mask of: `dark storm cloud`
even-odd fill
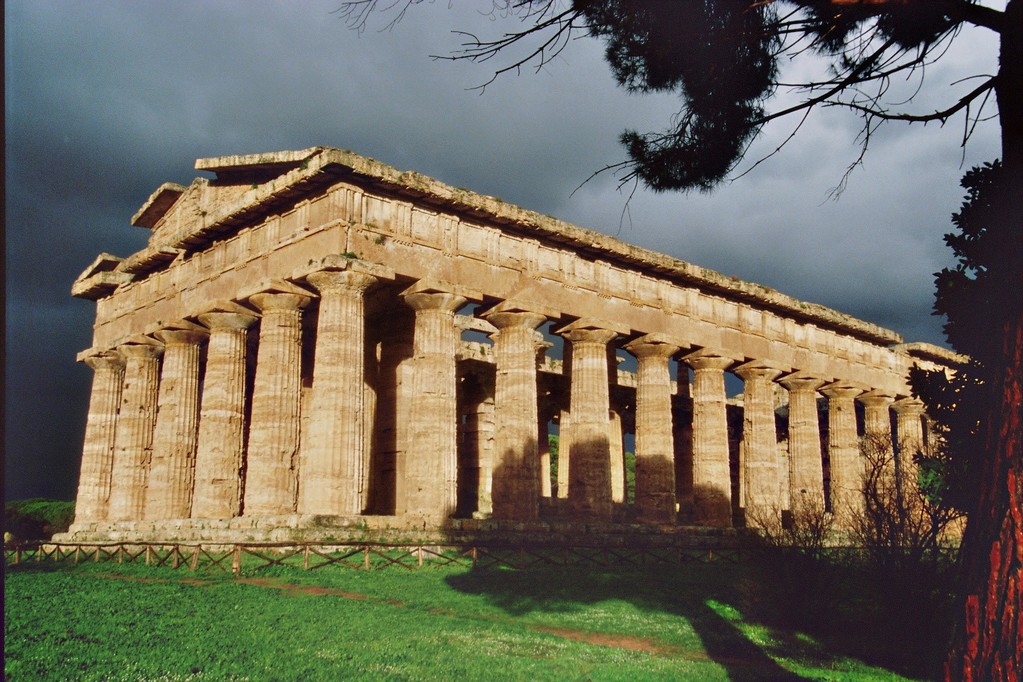
[[[144,244],[147,232],[127,224],[132,214],[161,182],[190,183],[195,158],[326,145],[347,148],[405,170],[413,170],[732,275],[836,308],[901,332],[910,340],[940,341],[940,322],[930,316],[933,272],[950,258],[940,240],[959,201],[960,153],[953,130],[891,128],[879,134],[839,202],[825,200],[855,155],[856,120],[840,111],[813,116],[788,150],[711,195],[682,195],[618,192],[614,178],[602,174],[574,191],[595,170],[622,159],[616,136],[625,128],[660,130],[677,107],[671,97],[629,97],[613,84],[595,41],[577,41],[540,73],[499,79],[481,96],[468,89],[489,79],[493,66],[430,60],[459,46],[453,27],[493,36],[512,27],[477,13],[477,3],[417,5],[394,30],[353,33],[333,13],[337,0],[289,4],[262,2],[128,2],[72,3],[21,0],[6,4],[7,249],[6,496],[70,495],[75,486],[91,371],[74,363],[75,353],[89,345],[94,304],[69,298],[69,284],[101,250],[126,257]],[[990,48],[963,46],[927,75],[941,85],[991,68]],[[994,126],[986,127],[969,150],[966,167],[995,156]],[[790,131],[784,125],[769,128],[750,159],[772,151]]]

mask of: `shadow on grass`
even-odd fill
[[[943,653],[945,600],[920,585],[922,578],[888,576],[880,582],[861,567],[767,552],[740,564],[705,564],[616,568],[548,567],[522,570],[480,569],[446,577],[447,584],[461,592],[485,596],[493,605],[514,616],[535,613],[569,613],[610,600],[626,601],[645,613],[677,616],[689,623],[708,659],[724,667],[731,681],[803,679],[777,664],[772,656],[803,662],[812,667],[832,667],[849,658],[911,677],[934,678]],[[771,637],[762,645],[751,640],[738,624],[764,625]]]
[[[684,618],[692,627],[707,658],[725,668],[731,680],[797,680],[802,678],[784,669],[720,613],[736,595],[729,583],[731,571],[721,571],[719,566],[695,566],[691,571],[681,572],[666,568],[606,570],[567,567],[519,570],[501,569],[484,569],[448,576],[446,582],[460,592],[486,596],[492,604],[512,615],[520,616],[535,612],[568,613],[609,600],[627,601],[643,611],[666,613]]]

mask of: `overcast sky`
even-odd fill
[[[90,346],[94,303],[70,298],[70,284],[100,251],[124,257],[143,247],[148,233],[128,221],[161,182],[190,183],[196,158],[323,146],[341,147],[570,222],[889,327],[911,340],[943,343],[940,320],[932,316],[933,274],[952,259],[942,239],[963,196],[958,180],[967,168],[998,156],[998,122],[982,124],[964,152],[960,147],[963,120],[925,127],[890,126],[875,136],[868,154],[838,202],[827,199],[856,155],[857,118],[834,110],[815,115],[785,150],[749,174],[707,195],[656,194],[639,190],[628,205],[612,176],[601,176],[576,189],[595,170],[624,158],[616,138],[623,129],[661,130],[677,107],[669,96],[629,96],[615,86],[595,40],[577,40],[541,72],[504,77],[479,94],[470,88],[489,79],[493,66],[430,60],[459,46],[453,28],[495,35],[516,25],[480,14],[488,0],[417,5],[389,32],[381,19],[360,36],[333,14],[339,0],[296,2],[51,2],[15,0],[5,3],[7,365],[6,369],[5,492],[7,499],[42,496],[74,498],[92,370],[74,362],[75,353]],[[954,95],[957,79],[995,69],[995,42],[981,31],[963,33],[950,54],[928,72],[922,108]],[[769,127],[750,159],[774,148],[790,131],[790,122]]]

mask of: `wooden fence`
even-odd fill
[[[220,572],[239,575],[275,567],[287,567],[315,570],[331,566],[366,571],[393,568],[414,570],[426,567],[457,566],[477,569],[500,568],[524,569],[541,566],[619,567],[661,565],[680,565],[718,561],[737,563],[743,550],[728,548],[579,546],[412,544],[399,543],[305,544],[288,543],[268,544],[245,543],[229,545],[125,542],[104,544],[84,543],[49,543],[4,545],[4,556],[6,565],[47,561],[60,563],[107,562]]]

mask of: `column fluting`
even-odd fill
[[[734,359],[698,350],[698,354],[683,358],[694,369],[693,394],[693,515],[695,524],[719,527],[732,527],[731,480],[729,462],[728,435],[724,370],[734,364]]]
[[[75,507],[75,524],[106,520],[108,513],[117,419],[120,405],[125,363],[124,358],[115,351],[105,351],[88,355],[83,361],[94,370],[84,442],[80,476]]]
[[[166,329],[156,332],[155,336],[166,345],[158,394],[158,410],[153,443],[153,456],[147,488],[144,517],[148,520],[189,518],[194,475],[199,404],[200,349],[208,336],[206,329],[191,329]]]
[[[301,372],[302,310],[311,300],[310,296],[292,293],[262,293],[251,296],[250,301],[262,312],[247,447],[243,516],[292,514],[295,510],[298,478],[302,381]]]
[[[779,381],[788,390],[789,400],[788,431],[789,470],[789,494],[790,508],[795,515],[820,513],[825,509],[823,474],[823,463],[819,419],[817,405],[817,391],[826,382],[820,378],[791,376]]]
[[[108,519],[136,521],[143,518],[149,467],[151,462],[154,427],[156,421],[160,357],[165,349],[154,340],[119,345],[117,350],[125,359],[124,380],[116,429]]]
[[[917,483],[918,469],[913,457],[924,448],[924,434],[922,420],[924,416],[924,405],[920,400],[911,397],[898,400],[893,403],[896,414],[897,444],[896,473],[899,489],[904,493],[916,487]]]
[[[780,515],[783,506],[773,394],[773,380],[781,374],[780,370],[753,364],[739,367],[734,371],[744,382],[743,432],[741,449],[743,490],[742,505],[745,509],[746,523],[748,527],[765,527],[780,522]]]
[[[371,274],[350,270],[328,270],[311,274],[306,279],[320,294],[312,389],[307,433],[303,434],[298,508],[299,514],[356,515],[363,513],[368,503],[364,482],[367,476],[365,401],[366,388],[365,347],[365,292],[380,280]]]
[[[407,429],[404,496],[406,513],[437,523],[447,518],[455,511],[457,504],[457,399],[456,352],[460,333],[454,323],[454,312],[468,300],[456,294],[440,292],[414,292],[404,294],[404,300],[415,312],[412,402],[409,411]]]
[[[485,319],[499,329],[493,336],[496,365],[494,407],[496,427],[492,473],[492,505],[494,518],[526,521],[537,520],[540,489],[538,426],[537,358],[535,329],[547,320],[543,315],[525,311],[499,311],[485,315]]]
[[[646,337],[642,337],[626,345],[626,349],[637,357],[637,366],[635,455],[636,459],[635,484],[635,504],[638,520],[645,523],[673,524],[676,518],[675,474],[671,384],[669,359],[680,350],[678,346]]]
[[[192,518],[228,519],[238,516],[241,510],[241,475],[244,458],[245,434],[246,370],[247,331],[258,319],[257,315],[237,312],[213,311],[198,316],[200,322],[210,330],[202,395],[195,469],[195,482],[191,513]]]
[[[826,387],[820,391],[828,398],[828,445],[830,480],[830,500],[836,526],[840,530],[851,529],[855,518],[864,510],[865,502],[863,489],[864,477],[864,464],[859,448],[856,423],[855,398],[863,392],[860,388],[839,385]]]
[[[610,411],[608,345],[619,333],[608,329],[576,327],[558,332],[572,342],[572,354],[570,400],[571,426],[571,452],[569,464],[569,487],[568,496],[573,513],[582,518],[610,521],[612,508],[609,430]]]

